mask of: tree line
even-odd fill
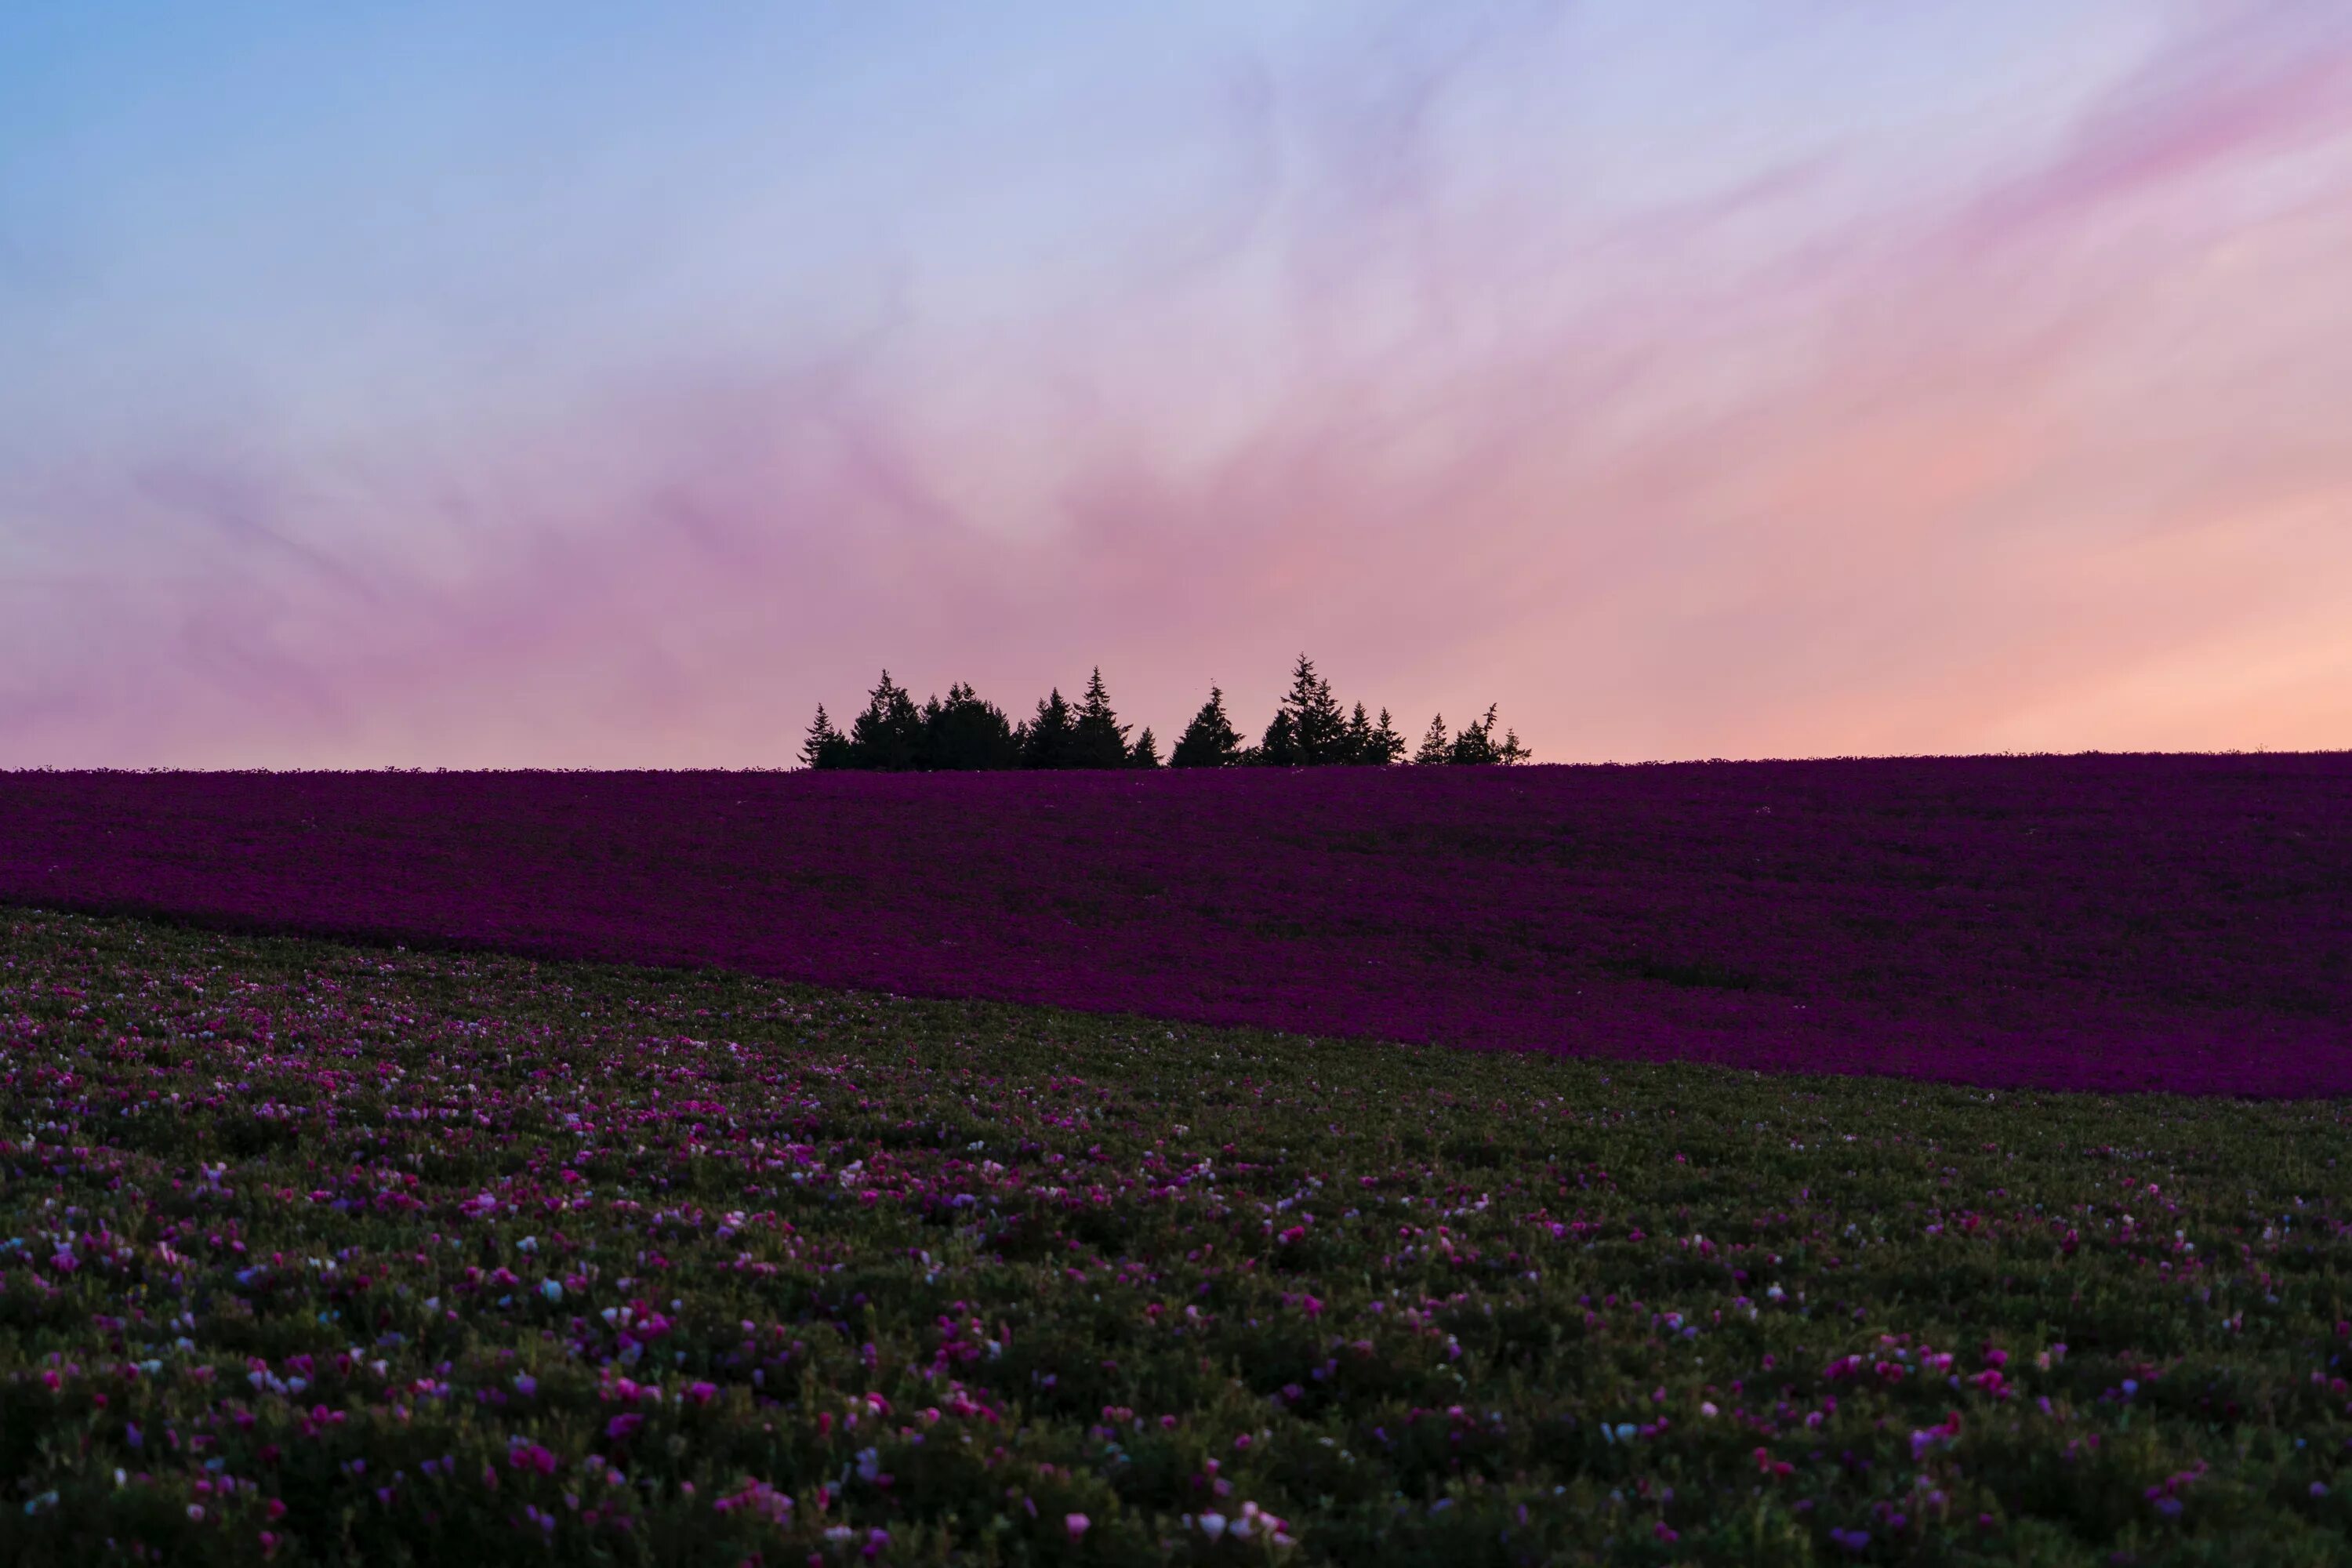
[[[1300,654],[1287,691],[1256,744],[1244,744],[1215,685],[1162,763],[1158,740],[1148,725],[1129,742],[1132,726],[1119,721],[1097,667],[1075,705],[1054,688],[1031,716],[1017,722],[964,682],[951,685],[944,701],[936,693],[920,705],[885,671],[845,731],[836,727],[822,703],[807,731],[800,759],[810,768],[919,771],[1263,766],[1509,765],[1529,762],[1533,754],[1508,728],[1496,739],[1497,707],[1451,734],[1441,714],[1433,717],[1416,749],[1396,731],[1385,707],[1373,719],[1360,701],[1346,712],[1308,657]]]

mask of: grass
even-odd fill
[[[2352,1339],[2345,1104],[1987,1092],[1906,1081],[1489,1055],[800,987],[736,975],[414,952],[0,910],[0,1561],[761,1563],[2337,1563],[2352,1561]]]

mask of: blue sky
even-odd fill
[[[964,678],[1016,708],[1099,663],[1133,717],[1171,729],[1218,679],[1250,716],[1301,647],[1406,726],[1499,700],[1545,758],[2343,743],[2352,714],[2350,463],[2329,437],[2352,374],[2345,276],[2352,151],[2352,12],[2257,4],[992,6],[12,6],[0,26],[0,763],[741,763],[782,759],[814,701],[851,704],[883,662],[922,691]]]

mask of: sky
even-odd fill
[[[1656,0],[1094,4],[168,4],[25,0],[0,9],[0,766],[753,766],[790,763],[815,703],[854,710],[883,667],[920,696],[964,679],[1018,715],[1099,667],[1123,717],[1171,741],[1215,681],[1244,730],[1263,726],[1298,653],[1410,735],[1496,704],[1540,761],[2352,747],[2352,6],[2331,0]]]

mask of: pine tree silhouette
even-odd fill
[[[1147,725],[1139,733],[1129,753],[1129,765],[1139,769],[1158,769],[1162,765],[1152,730]]]
[[[1233,766],[1238,762],[1243,747],[1223,703],[1221,689],[1213,685],[1210,696],[1181,733],[1171,755],[1170,765],[1177,768]]]
[[[1412,758],[1414,764],[1423,766],[1444,765],[1451,760],[1450,750],[1446,729],[1441,714],[1433,716],[1418,750]]]
[[[1377,724],[1372,731],[1365,753],[1357,760],[1362,764],[1386,766],[1399,762],[1405,755],[1406,744],[1403,739],[1394,729],[1389,711],[1384,708],[1380,712]]]
[[[1092,672],[1083,700],[1076,709],[1066,766],[1084,768],[1115,768],[1126,766],[1129,759],[1126,738],[1129,727],[1118,724],[1097,666]]]
[[[1446,761],[1453,765],[1489,765],[1496,760],[1492,732],[1496,718],[1496,705],[1490,705],[1483,719],[1467,725],[1454,738]]]
[[[1055,687],[1047,700],[1039,700],[1035,716],[1020,731],[1021,766],[1027,769],[1058,769],[1073,765],[1069,760],[1072,750],[1075,723],[1070,707]]]
[[[811,769],[839,769],[851,765],[850,742],[833,724],[824,706],[820,702],[814,721],[808,728],[800,755],[803,763]]]
[[[911,770],[919,765],[923,735],[923,718],[905,689],[897,685],[885,668],[866,709],[854,721],[848,735],[852,767],[892,771]]]
[[[1301,765],[1293,716],[1286,706],[1277,710],[1258,743],[1243,753],[1241,761],[1247,765],[1288,767]]]
[[[1507,731],[1506,738],[1498,743],[1493,734],[1497,720],[1497,705],[1491,704],[1480,721],[1465,728],[1454,739],[1444,761],[1456,765],[1514,765],[1530,760],[1533,752],[1519,742],[1514,731]]]
[[[970,684],[953,684],[944,704],[935,695],[923,709],[923,740],[920,765],[930,769],[961,771],[1013,768],[1019,764],[1019,753],[1013,727],[1001,709],[979,698]]]
[[[1346,760],[1348,721],[1332,694],[1328,681],[1318,675],[1311,660],[1302,652],[1294,669],[1292,686],[1261,742],[1258,760],[1265,765],[1323,766]]]

